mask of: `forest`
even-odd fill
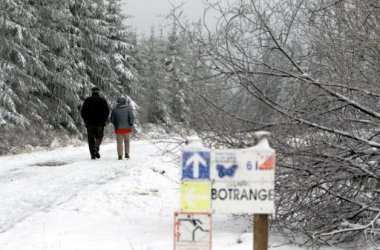
[[[182,136],[191,131],[196,132],[208,146],[216,148],[243,148],[254,144],[254,131],[265,130],[271,132],[271,145],[277,151],[276,178],[276,214],[272,219],[271,228],[290,238],[301,236],[308,245],[330,245],[361,241],[380,245],[380,6],[379,0],[285,0],[281,1],[239,0],[227,3],[206,1],[204,9],[204,19],[193,23],[184,18],[180,6],[167,15],[172,25],[168,33],[153,29],[147,38],[139,38],[128,25],[128,18],[122,9],[120,0],[0,0],[0,154],[8,154],[14,146],[47,146],[57,138],[85,138],[85,128],[80,116],[81,105],[93,86],[99,86],[111,106],[119,95],[128,95],[138,106],[138,122],[142,129],[145,124],[156,124]],[[217,17],[216,25],[209,26],[204,20],[211,15]]]

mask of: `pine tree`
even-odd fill
[[[96,85],[102,88],[107,98],[113,100],[121,93],[130,93],[136,83],[133,79],[136,72],[134,68],[135,63],[129,54],[133,47],[131,43],[135,37],[124,23],[125,18],[120,7],[120,0],[78,0],[70,1],[48,0],[33,1],[9,0],[2,0],[0,4],[0,63],[0,124],[3,124],[2,131],[14,131],[28,126],[28,132],[31,136],[20,143],[29,143],[33,141],[37,144],[46,142],[39,142],[38,138],[47,138],[46,133],[55,134],[59,131],[68,131],[72,134],[78,134],[83,125],[79,112],[82,101],[88,94],[92,86]],[[16,136],[23,137],[26,131],[22,130]]]
[[[141,45],[142,47],[140,52],[141,54],[140,58],[144,67],[141,71],[140,80],[144,88],[144,93],[145,99],[143,103],[145,104],[144,109],[146,113],[145,119],[149,122],[154,123],[161,123],[170,124],[171,122],[169,109],[167,99],[171,96],[166,86],[165,76],[164,57],[163,58],[164,45],[162,37],[156,38],[154,31],[154,28],[152,28],[150,37],[147,41],[143,41]]]
[[[37,55],[43,49],[43,45],[39,41],[33,29],[38,19],[36,9],[23,1],[13,0],[2,1],[0,5],[0,41],[1,45],[0,52],[0,70],[2,73],[2,79],[0,99],[1,107],[0,111],[2,119],[8,123],[15,126],[24,127],[31,124],[30,121],[33,117],[41,120],[40,116],[37,112],[36,102],[31,94],[38,92],[46,93],[48,90],[41,76],[45,76],[47,73]]]
[[[164,51],[165,61],[164,61],[166,72],[166,77],[167,87],[171,95],[169,101],[171,116],[173,120],[186,124],[188,123],[188,118],[186,114],[189,112],[188,101],[188,95],[186,94],[185,85],[186,78],[184,74],[184,69],[186,65],[184,61],[184,54],[185,52],[180,37],[178,37],[177,32],[175,25],[173,25],[172,30],[167,39],[166,51]]]

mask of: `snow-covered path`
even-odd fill
[[[173,248],[173,216],[179,205],[179,174],[177,165],[161,155],[155,145],[147,141],[136,141],[132,143],[131,160],[116,160],[116,143],[101,145],[101,160],[90,160],[87,146],[61,148],[51,151],[0,157],[0,250],[7,250],[149,250],[169,250]],[[252,232],[242,232],[248,226],[246,221],[226,216],[214,216],[213,249],[218,250],[230,249],[235,250],[252,249]],[[272,249],[284,250],[301,248],[291,246],[281,246]],[[271,238],[271,246],[282,244],[276,238]]]
[[[151,242],[168,242],[171,247],[172,235],[172,218],[178,195],[178,185],[177,180],[171,180],[169,176],[177,176],[177,168],[171,163],[164,163],[153,145],[145,141],[132,143],[132,159],[120,161],[116,160],[115,144],[109,144],[101,147],[102,159],[90,161],[86,146],[65,148],[52,151],[3,157],[0,158],[0,215],[0,249],[130,249],[142,249]],[[167,246],[162,248],[155,244],[156,249],[167,249]],[[160,174],[163,169],[166,174]]]

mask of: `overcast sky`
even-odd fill
[[[151,27],[154,26],[156,29],[157,33],[160,26],[165,25],[163,16],[169,13],[171,9],[171,3],[175,5],[183,4],[184,14],[188,17],[192,19],[197,20],[201,17],[203,13],[203,9],[202,0],[169,0],[149,0],[123,0],[124,4],[124,9],[126,13],[133,16],[128,23],[129,24],[136,28],[138,34],[142,35],[149,36]]]

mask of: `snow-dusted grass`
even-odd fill
[[[171,159],[161,155],[157,147],[148,141],[133,141],[131,149],[131,160],[116,160],[116,143],[107,143],[101,147],[102,159],[90,161],[87,146],[68,147],[47,151],[0,157],[0,250],[152,250],[169,250],[173,248],[173,215],[179,208],[179,167]],[[213,250],[242,250],[252,249],[252,233],[246,221],[223,215],[213,215]],[[286,242],[279,236],[271,235],[270,243],[271,249],[286,250],[299,250],[303,248],[282,244]]]

